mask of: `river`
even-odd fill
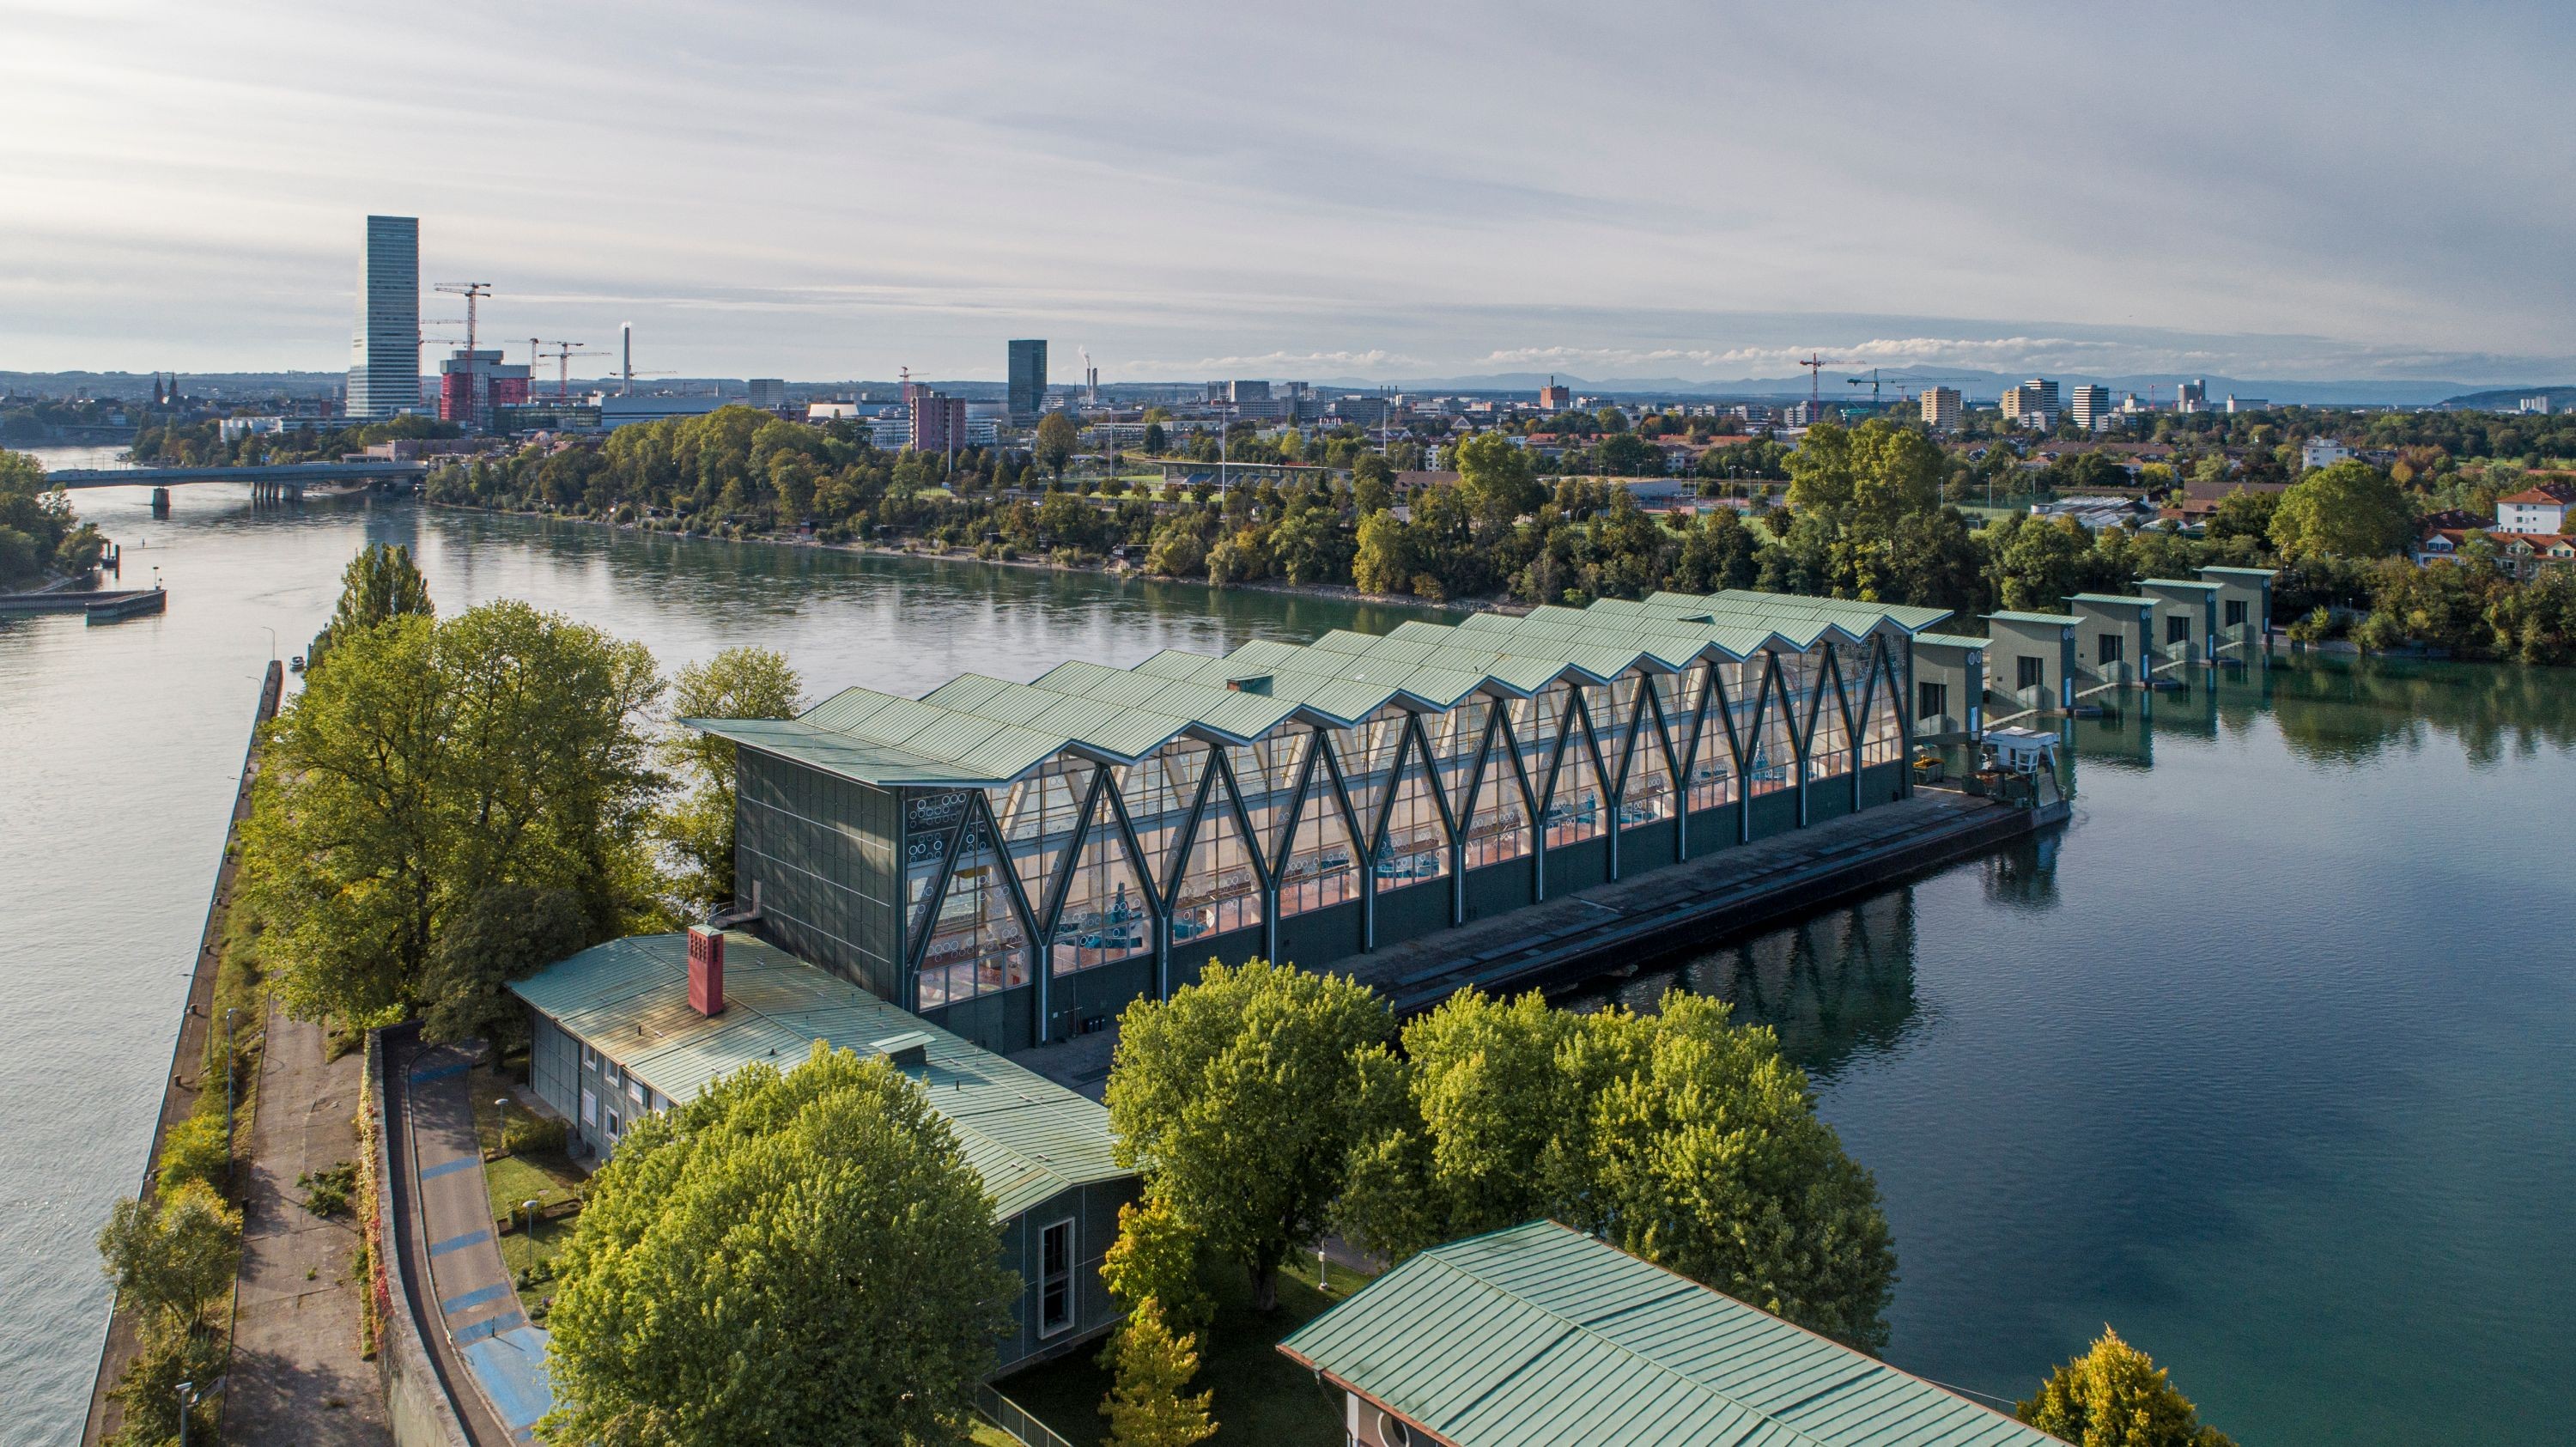
[[[1847,1143],[1884,1189],[1902,1265],[1891,1361],[1982,1394],[2023,1393],[2107,1321],[2159,1357],[2215,1423],[2254,1446],[2558,1438],[2576,1351],[2558,1327],[2576,1293],[2576,1082],[2564,801],[2576,784],[2576,675],[2491,668],[2296,660],[2153,701],[2154,716],[2078,726],[2078,816],[2057,840],[1965,863],[1808,924],[1623,984],[1617,996],[1646,1002],[1672,983],[1723,995],[1781,1031]],[[156,522],[139,489],[82,492],[77,505],[127,545],[124,581],[170,584],[168,613],[93,629],[74,616],[0,620],[0,898],[11,916],[0,953],[0,1447],[73,1441],[107,1301],[87,1238],[139,1174],[260,670],[272,653],[298,653],[330,609],[342,565],[366,541],[412,545],[442,611],[512,595],[646,642],[667,668],[743,641],[784,649],[816,692],[851,684],[915,693],[966,669],[1025,679],[1066,656],[1128,664],[1158,649],[1393,626],[1405,610],[1001,568],[678,540],[360,500],[253,511],[243,489],[195,484]]]

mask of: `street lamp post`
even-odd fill
[[[528,1245],[526,1251],[528,1262],[527,1269],[532,1278],[537,1261],[535,1233],[535,1223],[540,1202],[535,1197],[522,1202],[522,1208],[526,1216]]]
[[[225,1014],[226,1022],[226,1079],[225,1134],[227,1153],[227,1189],[232,1186],[232,1161],[234,1134],[233,1118],[236,1098],[234,1024],[238,1011],[237,1007],[227,1007]]]

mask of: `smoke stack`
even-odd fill
[[[691,926],[688,931],[689,1003],[694,1010],[706,1017],[720,1016],[724,1009],[724,933],[708,926]]]

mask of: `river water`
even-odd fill
[[[1854,1155],[1878,1173],[1901,1253],[1891,1361],[1988,1395],[2022,1393],[2108,1321],[2159,1357],[2215,1423],[2254,1445],[2562,1440],[2576,1348],[2562,1329],[2576,1291],[2576,1070],[2565,801],[2576,784],[2576,675],[2485,668],[2292,660],[2153,701],[2153,715],[2078,726],[2078,816],[2057,839],[1961,864],[1796,928],[1629,981],[1601,997],[1648,1001],[1672,984],[1719,994],[1781,1031]],[[87,1238],[139,1175],[260,671],[272,652],[299,653],[334,601],[340,567],[366,541],[412,545],[442,611],[518,596],[648,643],[667,668],[743,641],[784,649],[816,693],[851,684],[915,693],[966,669],[1025,679],[1068,656],[1122,665],[1166,646],[1218,651],[1249,639],[1392,627],[1404,610],[996,568],[694,542],[360,500],[254,511],[240,488],[183,486],[170,520],[151,520],[140,489],[83,492],[78,505],[127,545],[124,582],[168,582],[168,613],[90,629],[78,617],[0,620],[0,981],[0,1445],[72,1442],[107,1303]]]

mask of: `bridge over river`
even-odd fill
[[[368,460],[244,466],[144,467],[121,469],[63,469],[48,472],[47,483],[67,488],[146,486],[158,489],[177,484],[216,482],[248,484],[264,498],[300,499],[307,487],[348,482],[379,483],[420,480],[429,471],[427,462]]]

